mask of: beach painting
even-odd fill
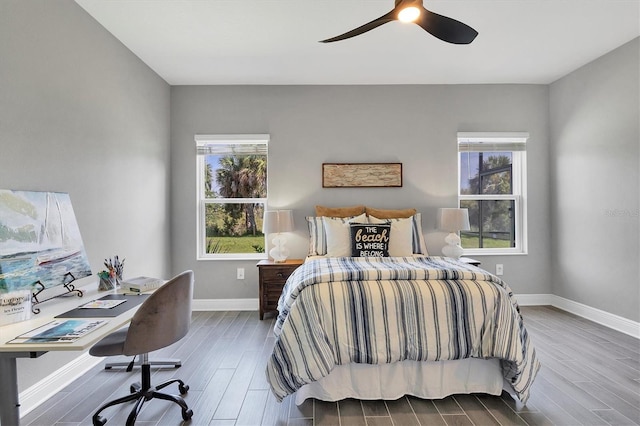
[[[34,283],[39,282],[47,289],[68,283],[74,280],[91,275],[91,270],[88,262],[80,232],[74,213],[69,194],[56,192],[0,190],[0,294],[24,290],[32,290]]]

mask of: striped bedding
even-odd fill
[[[351,363],[391,363],[404,360],[428,361],[451,360],[472,357],[501,359],[503,374],[520,400],[526,402],[539,365],[511,290],[502,280],[478,268],[445,257],[421,257],[389,258],[317,258],[306,262],[288,278],[278,305],[279,314],[274,330],[276,342],[266,369],[267,377],[276,398],[281,400],[303,386],[329,374],[335,365]]]

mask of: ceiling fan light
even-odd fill
[[[398,19],[402,22],[408,23],[413,22],[419,17],[421,12],[419,8],[414,6],[409,6],[401,10],[398,14]]]

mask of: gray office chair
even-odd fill
[[[128,327],[118,330],[103,338],[92,347],[89,352],[92,356],[139,355],[141,362],[141,382],[132,384],[130,388],[131,394],[111,401],[101,406],[93,416],[93,426],[103,426],[108,420],[100,415],[103,410],[111,406],[131,401],[136,401],[126,421],[127,426],[133,425],[144,403],[154,398],[172,401],[182,408],[182,417],[185,421],[191,419],[193,413],[182,397],[158,391],[176,382],[181,395],[186,394],[189,388],[182,380],[174,379],[152,387],[150,382],[151,374],[148,353],[168,346],[182,339],[188,332],[191,320],[191,305],[194,280],[192,271],[185,271],[167,282],[144,301],[134,315]]]
[[[114,368],[124,368],[128,372],[132,371],[136,367],[141,367],[142,363],[141,360],[135,357],[131,360],[121,361],[114,361],[106,362],[104,366],[104,370],[110,370]],[[174,358],[162,358],[158,359],[148,360],[149,366],[170,367],[178,368],[182,366],[180,359]]]

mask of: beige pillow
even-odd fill
[[[390,223],[391,227],[390,238],[388,249],[389,256],[394,257],[408,257],[413,256],[413,222],[412,218],[400,218],[391,220],[387,219],[381,219],[374,216],[369,216],[369,223],[374,224]]]
[[[368,216],[373,216],[379,219],[403,218],[407,218],[411,217],[417,213],[417,210],[414,208],[393,210],[387,209],[378,209],[367,207],[365,207],[365,211]]]
[[[362,205],[353,206],[349,207],[327,207],[319,205],[315,205],[316,216],[337,217],[343,218],[348,217],[357,216],[365,212],[365,207]]]
[[[343,218],[322,217],[323,226],[326,234],[326,255],[329,257],[351,257],[351,251],[350,223],[367,223],[366,215],[364,213],[358,216],[349,219]]]

